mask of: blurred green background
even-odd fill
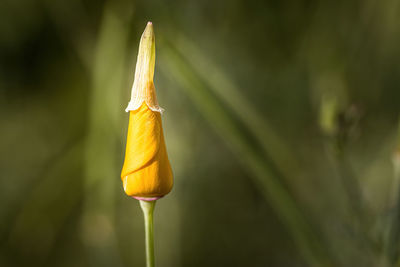
[[[174,191],[158,202],[155,212],[156,266],[399,266],[400,214],[399,188],[400,172],[400,2],[396,0],[332,1],[313,0],[257,1],[189,1],[1,0],[0,8],[0,266],[145,266],[143,218],[138,202],[125,195],[119,177],[124,155],[128,118],[124,110],[129,100],[139,39],[147,21],[154,22],[156,38],[156,62],[155,83],[160,104],[166,109],[163,119],[167,147],[175,178]]]

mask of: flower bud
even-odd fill
[[[167,153],[162,126],[161,115],[162,109],[157,102],[153,80],[155,64],[155,40],[152,22],[149,22],[141,38],[135,73],[135,78],[132,90],[132,96],[126,111],[130,113],[125,159],[121,175],[124,189],[127,195],[144,200],[155,200],[165,195],[171,191],[173,183],[173,176]]]

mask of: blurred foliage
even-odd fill
[[[158,202],[155,214],[156,265],[164,266],[399,266],[400,246],[400,138],[400,4],[397,0],[335,1],[188,1],[2,0],[0,4],[0,205],[0,266],[144,266],[144,235],[142,217],[138,203],[124,195],[119,177],[122,165],[128,117],[124,110],[129,99],[139,38],[148,19],[155,24],[157,57],[155,79],[159,102],[166,110],[163,117],[167,146],[175,177],[175,185],[171,194]]]

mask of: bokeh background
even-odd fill
[[[145,266],[143,217],[138,203],[124,194],[119,176],[123,161],[128,118],[124,110],[129,100],[139,39],[148,20],[154,23],[156,38],[156,62],[155,83],[160,104],[166,109],[163,120],[168,151],[175,177],[175,186],[170,194],[158,202],[155,213],[156,266],[399,266],[400,204],[398,195],[400,174],[400,2],[396,0],[331,1],[315,0],[230,1],[28,0],[1,0],[0,9],[0,266]]]

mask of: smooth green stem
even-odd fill
[[[149,201],[139,200],[144,215],[145,229],[146,251],[146,266],[149,267],[153,267],[155,266],[154,255],[154,244],[153,223],[153,213],[156,201]]]

